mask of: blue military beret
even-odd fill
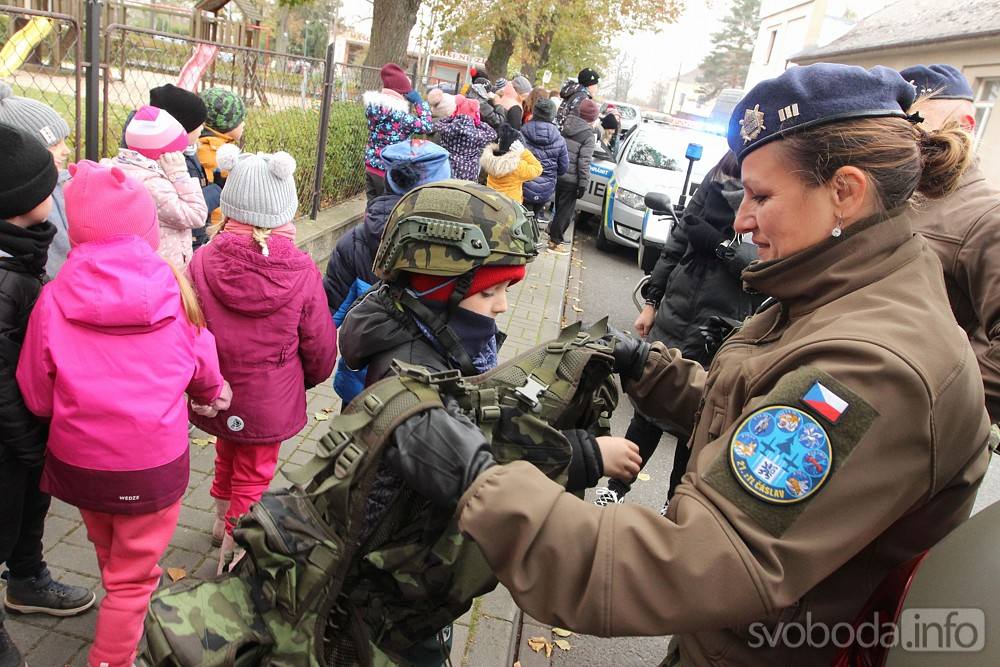
[[[955,67],[945,64],[935,64],[933,65],[915,65],[904,69],[900,71],[901,76],[915,88],[917,96],[934,93],[934,99],[957,99],[974,101],[974,94],[967,80]]]
[[[735,107],[729,123],[727,138],[730,147],[740,160],[760,146],[802,130],[824,124],[858,118],[887,117],[907,117],[906,111],[916,98],[914,88],[896,71],[879,65],[870,70],[855,66],[825,63],[811,65],[790,68],[777,77],[763,81],[754,86]]]

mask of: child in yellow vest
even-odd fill
[[[241,140],[244,128],[246,112],[244,102],[237,94],[222,88],[210,88],[202,91],[201,96],[207,110],[207,115],[203,130],[198,140],[198,158],[204,169],[209,182],[224,186],[227,172],[220,170],[217,162],[216,153],[221,146],[230,143],[236,143]],[[212,212],[210,224],[214,226],[220,224],[223,219],[220,207]]]

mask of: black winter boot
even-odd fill
[[[7,573],[8,582],[5,593],[4,604],[7,609],[25,614],[32,613],[42,613],[60,617],[77,615],[87,610],[95,603],[96,595],[85,587],[66,585],[52,579],[49,569],[45,568],[38,576],[22,579],[16,578]]]
[[[27,667],[19,650],[10,637],[2,623],[0,623],[0,667]]]

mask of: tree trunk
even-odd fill
[[[278,28],[275,43],[274,51],[278,53],[287,53],[288,49],[289,41],[287,34],[290,15],[290,5],[279,5]]]
[[[368,53],[363,65],[379,68],[388,63],[395,62],[405,71],[409,69],[406,59],[410,32],[415,24],[417,12],[422,0],[373,0],[373,14]]]
[[[496,27],[494,40],[491,46],[485,65],[486,70],[493,78],[507,77],[510,59],[513,53],[515,45],[516,29],[511,20],[505,19]]]

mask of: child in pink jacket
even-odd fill
[[[193,254],[192,229],[204,227],[207,217],[207,207],[198,179],[189,175],[183,152],[188,145],[188,135],[183,126],[166,111],[152,106],[143,106],[137,111],[125,129],[125,141],[127,148],[121,148],[116,158],[102,160],[101,165],[118,167],[129,176],[143,184],[154,199],[159,226],[159,254],[180,269],[186,267]]]
[[[155,204],[143,186],[120,171],[85,161],[69,167],[73,177],[65,189],[69,239],[73,249],[57,277],[45,286],[31,315],[16,374],[26,406],[37,415],[51,420],[47,454],[41,481],[42,490],[79,508],[96,553],[106,595],[100,607],[93,644],[88,657],[90,667],[129,667],[134,660],[150,596],[161,577],[158,562],[174,532],[189,474],[186,392],[195,401],[220,409],[228,406],[231,393],[220,372],[214,337],[205,327],[195,296],[184,278],[156,254],[159,238]]]
[[[267,489],[274,476],[281,442],[299,432],[307,422],[305,391],[330,377],[336,358],[336,336],[320,274],[309,255],[296,248],[294,218],[298,202],[294,178],[295,161],[288,153],[242,154],[230,143],[217,152],[219,167],[230,172],[220,198],[225,221],[221,232],[195,255],[188,272],[203,307],[209,329],[217,338],[222,371],[233,387],[232,406],[212,417],[194,408],[191,421],[206,432],[217,436],[215,474],[211,494],[216,500],[217,516],[212,535],[221,547],[219,572],[232,557],[234,546],[232,532],[237,520]]]

